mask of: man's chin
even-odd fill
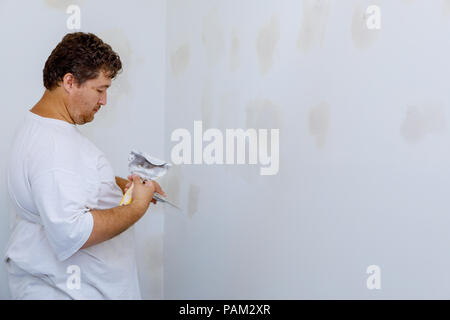
[[[92,115],[88,118],[84,118],[78,123],[76,124],[79,125],[84,125],[84,124],[92,122],[94,119],[94,115]]]

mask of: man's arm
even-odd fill
[[[158,184],[151,181],[142,182],[140,178],[136,175],[131,177],[134,184],[133,195],[133,201],[129,205],[113,207],[113,208],[102,210],[91,210],[94,222],[92,231],[88,239],[80,249],[83,249],[110,239],[118,235],[130,227],[144,215],[147,210],[152,199],[155,191],[164,194],[164,193]]]
[[[83,249],[110,239],[121,233],[127,229],[140,219],[145,213],[148,207],[148,205],[132,202],[130,205],[114,207],[106,210],[91,210],[94,222],[93,228],[89,238],[81,248]]]

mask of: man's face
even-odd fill
[[[92,121],[96,112],[100,109],[101,106],[107,104],[107,95],[106,90],[111,84],[111,79],[105,76],[104,72],[101,72],[97,78],[88,80],[80,86],[74,85],[68,97],[68,111],[71,117],[78,126]]]

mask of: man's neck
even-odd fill
[[[40,100],[36,104],[30,111],[38,115],[43,117],[56,119],[65,121],[69,123],[74,124],[74,122],[71,117],[67,109],[66,104],[60,92],[60,87],[52,91],[46,90]]]

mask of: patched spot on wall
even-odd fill
[[[211,91],[212,81],[207,80],[209,81],[205,81],[201,102],[201,112],[203,125],[205,129],[211,128],[212,125],[211,120],[212,122],[212,117],[213,103]]]
[[[44,4],[48,7],[61,10],[66,10],[68,6],[73,5],[79,5],[83,4],[84,0],[44,0]]]
[[[269,153],[271,156],[275,152],[272,148],[271,133],[271,129],[280,129],[281,132],[283,123],[281,108],[269,99],[264,99],[260,98],[248,102],[245,109],[245,125],[244,130],[251,129],[255,129],[258,136],[258,148],[261,148],[261,142],[258,129],[267,129],[267,141],[265,142]],[[249,150],[250,140],[246,136],[245,141],[246,146],[245,151],[245,155],[246,163],[234,166],[228,166],[227,169],[231,174],[235,174],[251,186],[267,183],[268,176],[262,176],[260,173],[261,167],[266,167],[266,165],[262,165],[259,163],[255,165],[249,164],[250,154],[250,148]],[[274,182],[270,177],[270,181]],[[237,151],[235,148],[235,154]]]
[[[304,52],[307,52],[312,49],[315,45],[322,46],[326,33],[329,15],[329,10],[330,4],[329,0],[304,0],[302,3],[303,14],[302,15],[302,21],[297,43],[297,47]]]
[[[139,249],[138,250],[140,254],[139,261],[142,265],[146,266],[144,270],[140,269],[139,272],[140,281],[147,282],[147,284],[150,288],[152,293],[159,296],[162,291],[162,283],[161,279],[163,271],[163,234],[157,234],[145,237],[145,243],[138,245]]]
[[[183,181],[183,174],[182,165],[173,165],[166,175],[161,180],[163,181],[161,185],[167,196],[167,199],[173,203],[181,206],[180,199],[181,182]],[[172,207],[170,206],[166,206],[166,209]]]
[[[132,86],[128,78],[130,71],[134,65],[135,58],[130,41],[124,30],[117,28],[111,28],[109,29],[102,30],[95,34],[106,43],[110,45],[115,52],[119,55],[122,63],[122,69],[121,71],[112,82],[111,86],[108,90],[107,106],[106,110],[102,108],[101,114],[107,114],[109,117],[99,117],[95,120],[105,124],[109,123],[119,123],[122,121],[126,121],[131,120],[131,114],[125,112],[120,100],[132,94]],[[96,130],[90,126],[88,130],[92,132]]]
[[[170,59],[171,71],[173,76],[177,76],[184,72],[187,68],[189,64],[190,60],[190,46],[187,44],[183,44],[175,50],[175,52],[171,55]]]
[[[444,16],[449,17],[450,15],[450,0],[442,0],[442,12]]]
[[[242,127],[242,123],[240,120],[241,109],[240,96],[240,92],[236,91],[230,91],[226,92],[219,97],[217,113],[215,119],[216,127],[224,131],[229,128],[235,128]]]
[[[280,37],[280,24],[278,15],[274,15],[268,23],[261,28],[258,34],[256,45],[257,52],[260,68],[261,73],[265,74],[269,71],[272,66],[274,62],[274,56]]]
[[[310,134],[316,138],[316,144],[318,148],[322,148],[326,143],[327,138],[330,124],[330,107],[327,102],[322,102],[314,107],[309,111],[308,120],[308,126]]]
[[[379,35],[380,29],[369,29],[367,25],[368,14],[366,13],[367,7],[359,4],[355,7],[352,19],[351,27],[351,31],[353,43],[357,48],[362,49],[366,49],[370,47],[377,39]]]
[[[270,100],[266,99],[258,99],[248,102],[246,109],[246,128],[263,129],[280,129],[282,124],[281,117],[281,109]]]
[[[222,28],[220,24],[220,18],[217,9],[212,9],[209,13],[204,19],[203,23],[202,40],[205,50],[206,56],[206,60],[209,66],[213,66],[217,64],[225,53],[225,42],[223,33]]]
[[[150,266],[153,270],[154,269],[162,268],[163,263],[162,259],[163,253],[162,251],[163,247],[163,236],[164,235],[161,234],[157,235],[152,235],[148,236],[145,240],[146,244],[145,247],[148,254],[147,257],[148,257],[146,265]]]
[[[429,104],[426,106],[408,106],[405,117],[400,129],[401,134],[407,143],[416,143],[423,139],[426,135],[431,134],[442,133],[446,127],[445,112],[443,105]]]
[[[189,185],[188,198],[188,211],[187,213],[189,218],[192,218],[194,214],[198,211],[198,204],[200,192],[200,187],[194,184]]]
[[[239,66],[240,62],[240,42],[239,38],[235,29],[233,29],[232,34],[231,42],[230,61],[230,70],[233,71],[237,70]]]
[[[120,74],[115,78],[114,83],[115,89],[117,89],[116,92],[112,93],[110,97],[118,98],[119,95],[127,95],[131,90],[131,85],[128,80],[127,75],[129,71],[133,66],[134,62],[134,53],[132,47],[128,38],[122,29],[115,28],[111,28],[99,32],[97,36],[110,45],[114,51],[115,51],[119,54],[122,64],[122,70]]]

